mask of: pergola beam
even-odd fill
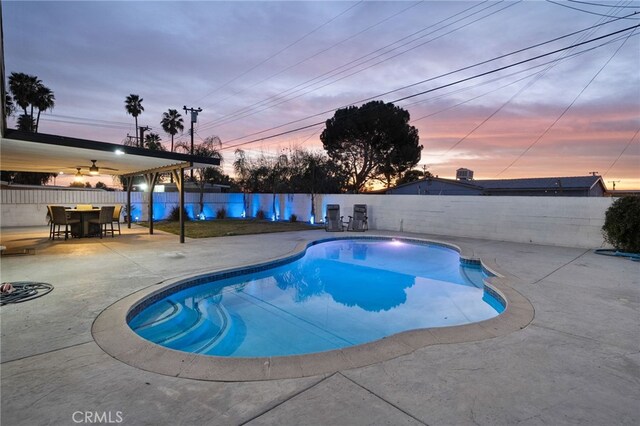
[[[186,215],[184,204],[185,183],[184,170],[196,167],[206,167],[217,166],[221,163],[219,159],[172,152],[150,150],[141,148],[48,134],[25,132],[0,127],[2,158],[3,168],[16,171],[58,173],[62,170],[66,173],[76,173],[77,165],[87,168],[90,161],[96,161],[101,169],[108,170],[126,180],[127,228],[131,228],[132,218],[131,193],[133,189],[133,177],[144,176],[149,187],[149,233],[153,235],[153,191],[160,173],[171,173],[175,178],[180,194],[180,242],[185,243],[184,226]]]

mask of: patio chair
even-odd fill
[[[349,216],[349,219],[347,227],[347,231],[356,231],[363,232],[368,229],[367,204],[355,204],[353,210],[353,216]]]
[[[343,216],[340,216],[340,206],[336,204],[330,204],[326,206],[325,227],[326,232],[340,232],[344,231],[343,221],[342,223]]]
[[[88,220],[89,224],[98,224],[100,228],[99,236],[102,240],[103,234],[111,233],[114,238],[113,218],[115,206],[103,206],[100,210],[99,217]],[[111,229],[109,230],[106,225],[110,225]]]
[[[119,204],[115,206],[115,207],[112,219],[112,222],[117,224],[119,235],[121,235],[120,220],[121,213],[122,209],[122,205]]]
[[[53,240],[57,236],[61,236],[63,232],[66,240],[68,239],[69,232],[70,230],[69,226],[73,224],[80,224],[80,219],[68,219],[64,206],[49,206],[51,214],[52,219],[51,232],[51,239]],[[64,231],[60,229],[63,224],[65,227]],[[55,230],[57,225],[57,231]]]
[[[51,209],[52,205],[47,205],[47,213],[46,217],[49,227],[49,240],[53,240],[53,231],[54,227],[53,216]]]

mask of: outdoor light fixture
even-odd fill
[[[83,180],[83,176],[80,170],[82,169],[78,168],[77,169],[77,173],[75,174],[74,181],[77,182],[82,182]]]
[[[118,155],[123,155],[126,153],[122,150],[120,149],[116,149],[118,150],[115,150],[115,154]]]
[[[309,221],[311,225],[314,225],[315,223],[315,217],[312,215],[311,214],[310,220],[311,221]]]
[[[95,164],[97,160],[89,160],[93,163],[92,164],[89,169],[89,173],[92,175],[98,175],[99,173],[99,169]]]

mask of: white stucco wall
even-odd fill
[[[601,231],[606,211],[612,202],[612,198],[572,197],[437,196],[399,195],[328,195],[324,197],[324,205],[333,203],[340,204],[342,214],[346,216],[352,209],[353,204],[368,204],[370,228],[434,234],[551,245],[578,247],[600,247],[604,243]]]
[[[551,245],[594,248],[604,244],[601,232],[605,213],[612,202],[612,198],[576,197],[515,197],[386,195],[360,195],[337,194],[333,195],[317,195],[315,200],[316,222],[323,221],[326,204],[339,204],[346,222],[355,204],[367,204],[370,229],[423,233]],[[46,204],[71,206],[78,204],[109,205],[126,203],[126,192],[42,190],[2,190],[0,199],[1,203],[0,227],[46,225]],[[307,194],[276,194],[276,209],[281,220],[288,220],[293,213],[301,221],[308,221],[311,213],[311,196]],[[214,217],[219,209],[224,208],[229,217],[240,217],[244,209],[243,194],[205,194],[205,216]],[[263,210],[267,218],[272,216],[273,194],[247,194],[246,199],[246,214],[251,217],[259,210]],[[178,193],[154,193],[154,216],[156,220],[166,218],[178,201]],[[133,213],[141,220],[147,220],[147,207],[148,193],[132,193]],[[189,193],[185,195],[186,208],[192,217],[199,213],[199,193]]]

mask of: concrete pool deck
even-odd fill
[[[47,227],[3,229],[1,244],[13,248],[36,247],[36,255],[2,257],[2,281],[42,281],[55,285],[54,291],[38,300],[1,307],[1,423],[10,425],[71,424],[86,413],[109,413],[114,420],[119,412],[125,424],[423,424],[435,425],[495,424],[639,424],[640,416],[640,263],[594,254],[591,250],[403,233],[379,233],[439,240],[463,245],[513,279],[512,286],[533,304],[536,316],[526,328],[494,338],[474,342],[433,345],[368,366],[303,378],[248,382],[201,381],[151,373],[120,362],[104,352],[91,337],[93,319],[111,304],[138,290],[181,276],[278,258],[292,252],[301,242],[328,236],[322,230],[194,240],[179,245],[176,236],[158,232],[151,237],[141,227],[125,231],[115,238],[47,242]]]

